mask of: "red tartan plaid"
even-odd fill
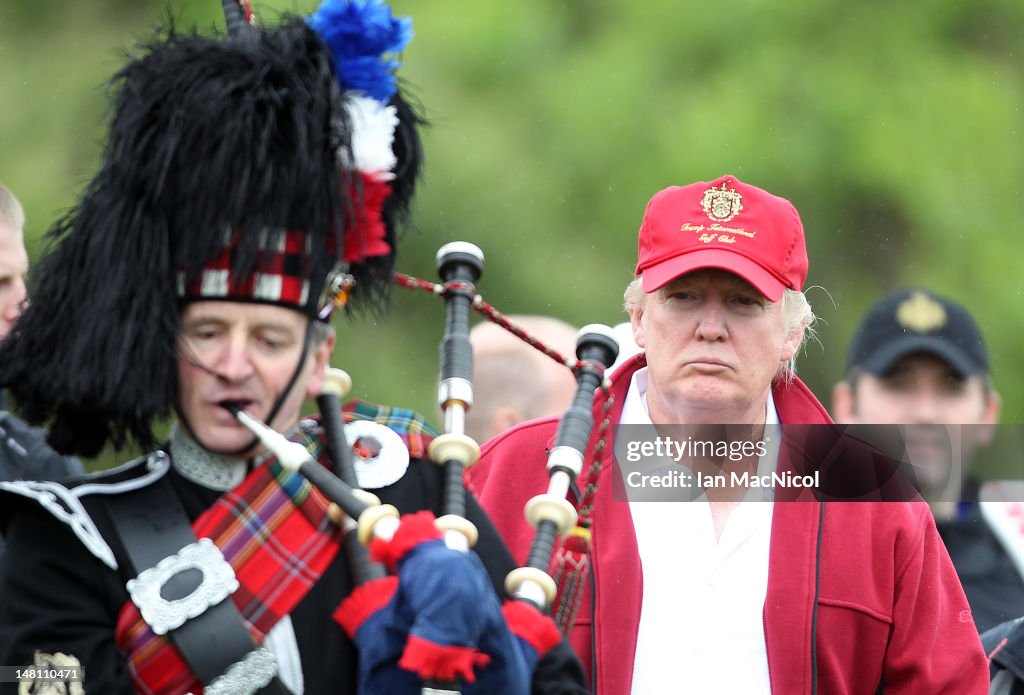
[[[259,643],[274,624],[297,605],[335,557],[344,534],[327,519],[327,501],[300,475],[286,471],[275,461],[258,467],[237,487],[227,492],[192,524],[197,538],[211,538],[234,569],[240,586],[231,597],[249,628],[255,642]],[[123,608],[117,622],[116,641],[128,657],[128,669],[138,693],[167,695],[202,691],[202,684],[194,678],[185,662],[166,636],[156,636],[143,620],[136,606],[129,601]],[[315,454],[319,452],[320,441],[310,437],[305,443]]]
[[[336,556],[345,533],[328,521],[326,499],[299,474],[286,472],[274,459],[254,469],[243,482],[223,495],[192,524],[197,538],[209,537],[221,550],[226,560],[232,565],[240,585],[231,596],[257,644],[281,617],[290,613],[312,587]],[[201,695],[203,688],[167,636],[157,636],[144,621],[135,604],[129,601],[120,611],[114,639],[128,658],[127,668],[137,691],[144,695]],[[423,458],[435,431],[413,411],[354,401],[345,405],[344,420],[371,420],[389,427],[402,436],[413,458]],[[300,433],[298,438],[318,461],[325,448],[318,434]]]
[[[236,250],[242,238],[236,230],[226,233],[224,247],[219,254],[208,260],[197,277],[186,283],[183,272],[179,273],[178,296],[185,299],[228,299],[270,303],[303,308],[310,302],[309,256],[311,252],[307,236],[301,229],[277,229],[268,231],[254,270],[242,276],[233,273],[232,268]]]
[[[407,447],[411,458],[427,458],[428,447],[437,434],[436,430],[417,413],[408,409],[380,405],[355,399],[345,402],[343,413],[346,422],[357,420],[371,421],[389,427],[401,436]]]

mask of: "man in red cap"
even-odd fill
[[[801,291],[809,266],[801,220],[792,203],[728,175],[717,180],[661,190],[649,202],[640,228],[637,276],[624,292],[634,336],[642,351],[614,371],[610,388],[596,395],[594,421],[610,420],[618,428],[595,427],[571,500],[580,515],[574,539],[589,539],[590,578],[583,578],[566,542],[554,567],[563,580],[553,612],[569,624],[571,641],[589,669],[594,692],[608,695],[665,691],[751,693],[987,693],[985,662],[966,600],[926,505],[919,502],[876,503],[843,501],[801,488],[786,489],[793,479],[779,475],[794,459],[793,439],[778,441],[779,425],[820,425],[806,429],[798,447],[835,431],[825,409],[794,374],[794,359],[815,316]],[[518,558],[524,557],[534,533],[521,516],[525,501],[545,488],[545,460],[558,422],[554,418],[527,423],[489,442],[469,477]],[[656,467],[657,477],[626,468],[633,454],[671,443],[669,466]],[[683,425],[719,451],[683,452],[681,441],[662,436]],[[796,456],[818,457],[806,446]],[[751,480],[772,481],[760,490]],[[615,437],[614,457],[605,437]]]

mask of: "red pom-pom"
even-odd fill
[[[474,668],[487,666],[491,658],[486,654],[479,652],[474,648],[437,644],[410,634],[399,667],[417,673],[422,679],[444,682],[462,681],[468,683],[474,683],[476,679]]]
[[[516,636],[524,640],[542,657],[561,641],[561,634],[552,618],[542,613],[533,605],[523,601],[507,601],[503,606],[502,611],[509,629]]]
[[[341,603],[334,611],[333,618],[338,624],[342,626],[348,636],[352,638],[367,618],[382,608],[391,600],[398,588],[399,582],[398,577],[388,576],[369,581],[355,588]]]
[[[566,551],[585,554],[589,552],[589,542],[586,537],[574,533],[569,535],[564,541],[563,545]]]

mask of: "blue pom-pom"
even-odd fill
[[[397,90],[393,73],[400,62],[383,56],[401,52],[414,35],[410,18],[394,18],[390,7],[381,0],[325,0],[308,20],[309,25],[320,34],[331,50],[339,73],[339,80],[344,90],[358,90],[383,103],[387,103]]]

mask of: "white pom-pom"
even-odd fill
[[[353,131],[351,144],[355,169],[378,180],[391,180],[394,176],[392,171],[397,161],[392,149],[394,133],[399,121],[395,107],[383,105],[374,99],[363,95],[352,95],[346,97],[345,104]]]

